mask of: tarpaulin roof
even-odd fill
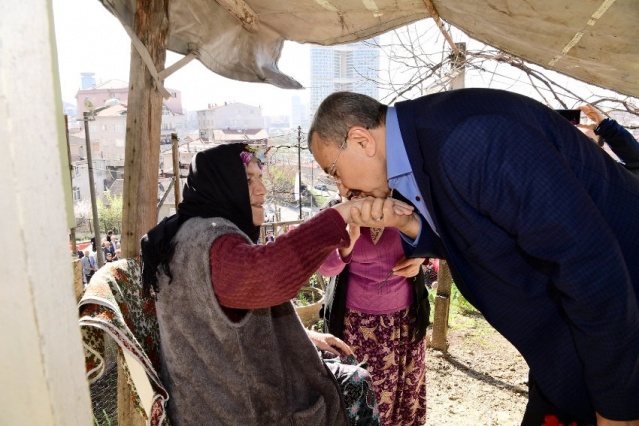
[[[183,55],[197,50],[201,62],[212,71],[229,78],[243,81],[264,82],[286,88],[300,88],[299,82],[279,71],[277,64],[284,40],[331,45],[365,39],[430,16],[428,9],[431,0],[170,0],[169,5],[170,36],[167,48]],[[639,96],[639,0],[433,0],[432,4],[442,19],[467,33],[471,37],[525,60],[587,82],[633,96]],[[135,0],[100,0],[126,27],[133,28]]]

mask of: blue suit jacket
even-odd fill
[[[541,389],[554,404],[577,417],[594,423],[594,410],[611,419],[639,419],[639,179],[619,165],[564,118],[534,100],[508,92],[483,89],[466,89],[428,96],[396,105],[402,136],[419,186],[439,233],[456,283],[464,296],[482,312],[487,320],[521,351]],[[434,234],[424,226],[421,242],[412,255],[428,255]]]

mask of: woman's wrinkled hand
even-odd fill
[[[353,350],[344,342],[331,334],[316,332],[318,331],[307,330],[308,337],[319,350],[330,352],[339,357],[343,357],[354,354]]]

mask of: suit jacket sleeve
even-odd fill
[[[630,132],[614,120],[607,119],[602,121],[595,131],[595,133],[603,137],[605,141],[616,155],[625,163],[626,168],[635,171],[639,170],[639,143]]]
[[[539,259],[548,266],[549,284],[558,295],[559,303],[569,322],[577,352],[582,360],[587,384],[595,409],[605,416],[614,416],[620,407],[636,407],[639,393],[639,314],[632,282],[617,239],[588,192],[568,164],[567,154],[558,147],[557,135],[539,127],[528,126],[497,115],[473,117],[458,125],[445,141],[442,153],[444,174],[454,192],[483,217],[515,239],[518,248],[532,258]],[[476,144],[469,150],[468,138],[470,134]],[[554,348],[539,348],[551,352]]]

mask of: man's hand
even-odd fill
[[[586,104],[577,108],[582,111],[589,119],[595,123],[595,127],[601,123],[605,118],[604,114],[592,105],[591,104]]]
[[[364,226],[377,228],[390,227],[394,227],[398,228],[411,220],[411,216],[414,210],[414,207],[399,200],[391,198],[379,198],[367,197],[362,199],[354,200],[359,203],[353,205],[351,209],[351,222],[360,226]]]
[[[342,357],[354,354],[353,350],[344,342],[340,339],[330,334],[307,330],[308,337],[319,350],[328,351],[339,357]]]
[[[597,426],[639,426],[639,419],[635,420],[621,421],[610,420],[603,417],[598,413],[596,413],[597,421]]]
[[[635,420],[621,421],[610,420],[603,417],[598,413],[596,413],[597,422],[597,426],[639,426],[639,419]]]

